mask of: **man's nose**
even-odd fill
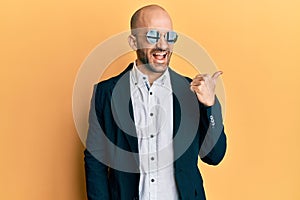
[[[156,45],[158,46],[156,47],[163,50],[167,50],[169,48],[169,44],[168,43],[164,37],[165,36],[161,36],[159,40]]]

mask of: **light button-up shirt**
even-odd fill
[[[133,69],[130,72],[130,80],[131,98],[133,107],[134,117],[138,141],[138,145],[140,165],[139,200],[178,200],[178,194],[175,181],[173,164],[174,158],[173,143],[173,103],[172,90],[169,72],[168,69],[150,86],[148,79],[148,77],[141,72],[134,63]]]

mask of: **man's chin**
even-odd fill
[[[152,63],[150,64],[151,63],[147,64],[147,68],[153,72],[158,73],[162,73],[166,71],[168,67],[168,66],[167,64],[157,63]]]

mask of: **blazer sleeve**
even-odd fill
[[[227,145],[225,131],[224,133],[223,118],[222,120],[221,106],[216,96],[216,100],[214,105],[209,107],[205,107],[202,103],[200,106],[200,148],[199,155],[202,161],[206,163],[211,165],[215,165],[219,164],[222,160],[225,154]]]
[[[97,86],[94,87],[93,95],[91,101],[89,117],[89,125],[85,152],[84,150],[84,155],[86,180],[86,184],[88,200],[109,200],[110,198],[108,183],[108,166],[103,163],[105,159],[106,152],[105,137],[102,130],[98,120],[98,116],[101,117],[101,109],[97,111],[100,115],[96,115],[96,109],[95,104],[97,95],[98,96],[102,94],[96,94]]]

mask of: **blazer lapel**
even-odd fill
[[[138,153],[138,143],[135,125],[133,115],[133,108],[131,99],[130,88],[130,75],[129,77],[130,72],[129,67],[133,68],[130,66],[124,71],[127,73],[122,73],[120,78],[116,80],[114,89],[112,93],[113,114],[116,122],[121,130],[123,131],[126,138],[129,144],[131,151],[131,152]]]
[[[181,110],[179,101],[177,97],[176,97],[180,91],[179,90],[180,86],[177,84],[179,84],[177,74],[176,74],[170,69],[169,68],[172,88],[173,94],[172,93],[173,99],[173,141],[174,157],[174,168],[178,170],[178,162],[177,162],[179,155],[179,145],[178,141],[174,140],[175,139],[178,132],[181,120]]]
[[[194,139],[196,132],[197,132],[200,113],[198,111],[199,107],[198,106],[198,101],[194,93],[190,91],[189,86],[190,88],[189,82],[186,78],[180,75],[169,69],[173,93],[173,138],[174,160],[175,158],[174,166],[176,170],[182,168],[186,163],[180,161],[183,156],[184,155]]]

